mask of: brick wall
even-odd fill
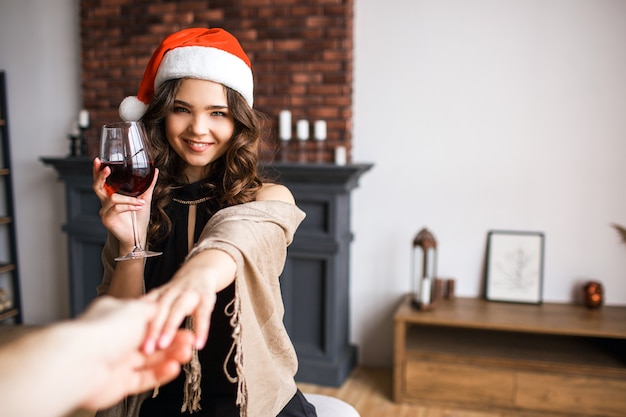
[[[295,137],[295,122],[299,119],[308,119],[312,128],[314,120],[321,119],[327,121],[328,135],[322,154],[323,161],[332,161],[335,146],[345,146],[350,152],[352,131],[353,18],[353,0],[80,0],[82,80],[83,106],[91,112],[91,126],[87,132],[90,155],[97,152],[99,128],[105,122],[119,119],[117,108],[123,97],[136,94],[144,69],[154,49],[167,34],[188,27],[223,27],[238,38],[252,61],[255,84],[255,107],[269,117],[262,149],[262,160],[278,159],[276,152],[281,146],[277,137],[278,115],[281,109],[291,110],[294,124],[294,139],[288,143],[290,160],[315,161],[316,144],[313,139],[300,144]]]

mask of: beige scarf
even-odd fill
[[[219,249],[229,254],[237,263],[237,273],[235,281],[235,298],[229,311],[233,328],[233,351],[236,373],[232,380],[238,384],[237,401],[241,417],[261,417],[276,416],[296,392],[294,377],[297,370],[297,360],[294,348],[283,325],[284,308],[281,296],[279,278],[285,263],[287,247],[292,242],[295,231],[306,215],[293,204],[275,201],[257,201],[225,208],[214,215],[205,227],[197,244],[189,254],[188,259],[204,249]],[[201,369],[198,361],[192,361],[186,368],[185,410],[197,411],[199,407]],[[117,410],[98,412],[97,417],[133,417],[138,415],[141,402],[148,394],[131,397],[116,406]],[[103,253],[103,260],[112,259],[106,252],[112,250],[109,237]],[[105,264],[105,275],[99,290],[108,289],[107,268]]]

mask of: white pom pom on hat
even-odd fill
[[[120,117],[126,121],[138,121],[145,113],[149,104],[154,97],[155,91],[162,83],[168,80],[180,78],[192,78],[208,80],[220,83],[240,93],[252,108],[253,102],[253,78],[250,61],[240,44],[233,35],[221,28],[192,28],[182,30],[166,37],[153,54],[147,66],[139,88],[137,96],[126,97],[119,106]]]
[[[148,105],[140,101],[137,96],[128,96],[121,101],[119,108],[119,113],[122,120],[127,121],[136,121],[140,120],[145,113],[148,107]]]

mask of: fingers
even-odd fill
[[[155,351],[152,355],[148,356],[144,367],[149,368],[167,360],[173,361],[182,364],[188,362],[191,358],[193,345],[195,338],[192,332],[186,329],[179,329],[175,334],[169,346],[163,349]]]
[[[198,349],[203,348],[207,338],[210,325],[210,319],[215,303],[216,297],[214,293],[202,294],[195,292],[186,292],[176,299],[172,306],[168,317],[164,324],[161,336],[158,342],[159,348],[163,348],[171,343],[172,338],[181,323],[188,316],[193,316],[193,328],[196,339],[195,344]]]
[[[133,386],[128,389],[134,393],[144,392],[158,385],[162,385],[172,381],[180,373],[181,365],[189,361],[192,355],[191,343],[193,336],[189,334],[189,341],[184,348],[177,349],[173,352],[169,350],[166,352],[158,351],[147,360],[146,366],[136,371],[134,381],[132,377],[127,379]],[[183,356],[186,359],[182,360]]]
[[[196,310],[194,316],[194,330],[196,337],[195,346],[198,350],[203,349],[207,341],[210,324],[210,318],[212,314],[215,303],[215,298],[213,302],[208,301],[201,304]]]
[[[175,336],[170,346],[166,349],[157,351],[149,355],[132,350],[106,368],[107,372],[102,385],[97,384],[90,395],[87,395],[81,407],[92,410],[110,406],[123,396],[147,391],[157,385],[167,383],[174,379],[180,372],[182,364],[186,363],[191,359],[193,342],[194,338],[191,332],[184,330],[179,330]]]
[[[147,343],[146,347],[148,352],[158,348],[162,349],[170,344],[177,330],[185,318],[192,313],[198,302],[198,295],[191,291],[184,291],[180,292],[176,287],[168,286],[159,291],[160,294],[157,299],[159,307],[159,312],[152,321],[148,332]]]
[[[182,290],[174,286],[167,286],[153,291],[146,296],[159,303],[159,312],[152,321],[149,328],[144,346],[145,353],[150,353],[156,350],[165,348],[171,344],[180,326],[187,316],[192,316],[194,320],[195,346],[201,349],[205,345],[210,325],[210,319],[215,303],[216,297],[214,293],[202,294],[197,291],[189,289]]]
[[[92,186],[93,190],[100,200],[107,199],[108,195],[104,186],[106,179],[110,174],[111,172],[110,168],[102,166],[102,162],[99,158],[95,158],[93,164],[92,169],[93,177],[94,181]]]
[[[155,173],[151,184],[147,191],[140,197],[145,198],[151,201],[153,191],[154,191],[155,186],[158,179],[159,173],[160,172],[158,168],[155,168]]]
[[[159,309],[157,314],[150,323],[148,329],[144,346],[144,350],[147,354],[151,354],[156,350],[163,333],[163,328],[171,312],[171,306],[178,294],[168,289],[172,286],[166,286],[156,289],[147,294],[146,298],[150,299],[158,303]],[[182,318],[179,323],[182,322]]]
[[[93,162],[92,169],[92,173],[94,178],[96,177],[101,168],[102,162],[100,158],[96,157]]]
[[[163,384],[168,382],[174,378],[178,373],[180,369],[180,365],[186,363],[191,359],[194,336],[190,331],[181,328],[175,335],[170,345],[166,349],[156,351],[152,354],[146,356],[146,360],[144,365],[140,370],[143,374],[142,382],[143,386],[139,388],[139,392],[150,388],[157,384]]]
[[[146,201],[138,198],[126,196],[119,194],[114,194],[101,201],[102,207],[100,211],[100,215],[101,217],[108,214],[117,214],[129,211],[138,211],[145,207],[147,203]]]

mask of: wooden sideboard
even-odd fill
[[[601,416],[622,417],[626,415],[626,307],[606,306],[597,310],[591,310],[579,305],[548,303],[537,305],[493,302],[480,299],[461,298],[439,301],[435,309],[427,311],[416,311],[407,295],[394,313],[394,379],[393,396],[395,401],[452,406],[488,410],[516,411],[539,416]]]
[[[356,364],[357,348],[349,342],[349,279],[350,247],[353,237],[350,229],[351,191],[357,187],[360,176],[371,168],[372,164],[350,164],[342,166],[332,164],[276,163],[260,167],[269,175],[290,188],[300,208],[306,212],[307,216],[297,231],[293,242],[288,249],[286,264],[280,279],[285,309],[284,322],[296,349],[299,360],[298,381],[336,386],[341,384]],[[84,157],[61,158],[45,157],[41,161],[55,168],[66,187],[66,221],[63,228],[68,238],[71,314],[78,315],[96,295],[96,288],[102,277],[100,254],[106,238],[106,233],[98,214],[101,205],[92,190],[92,159]]]

